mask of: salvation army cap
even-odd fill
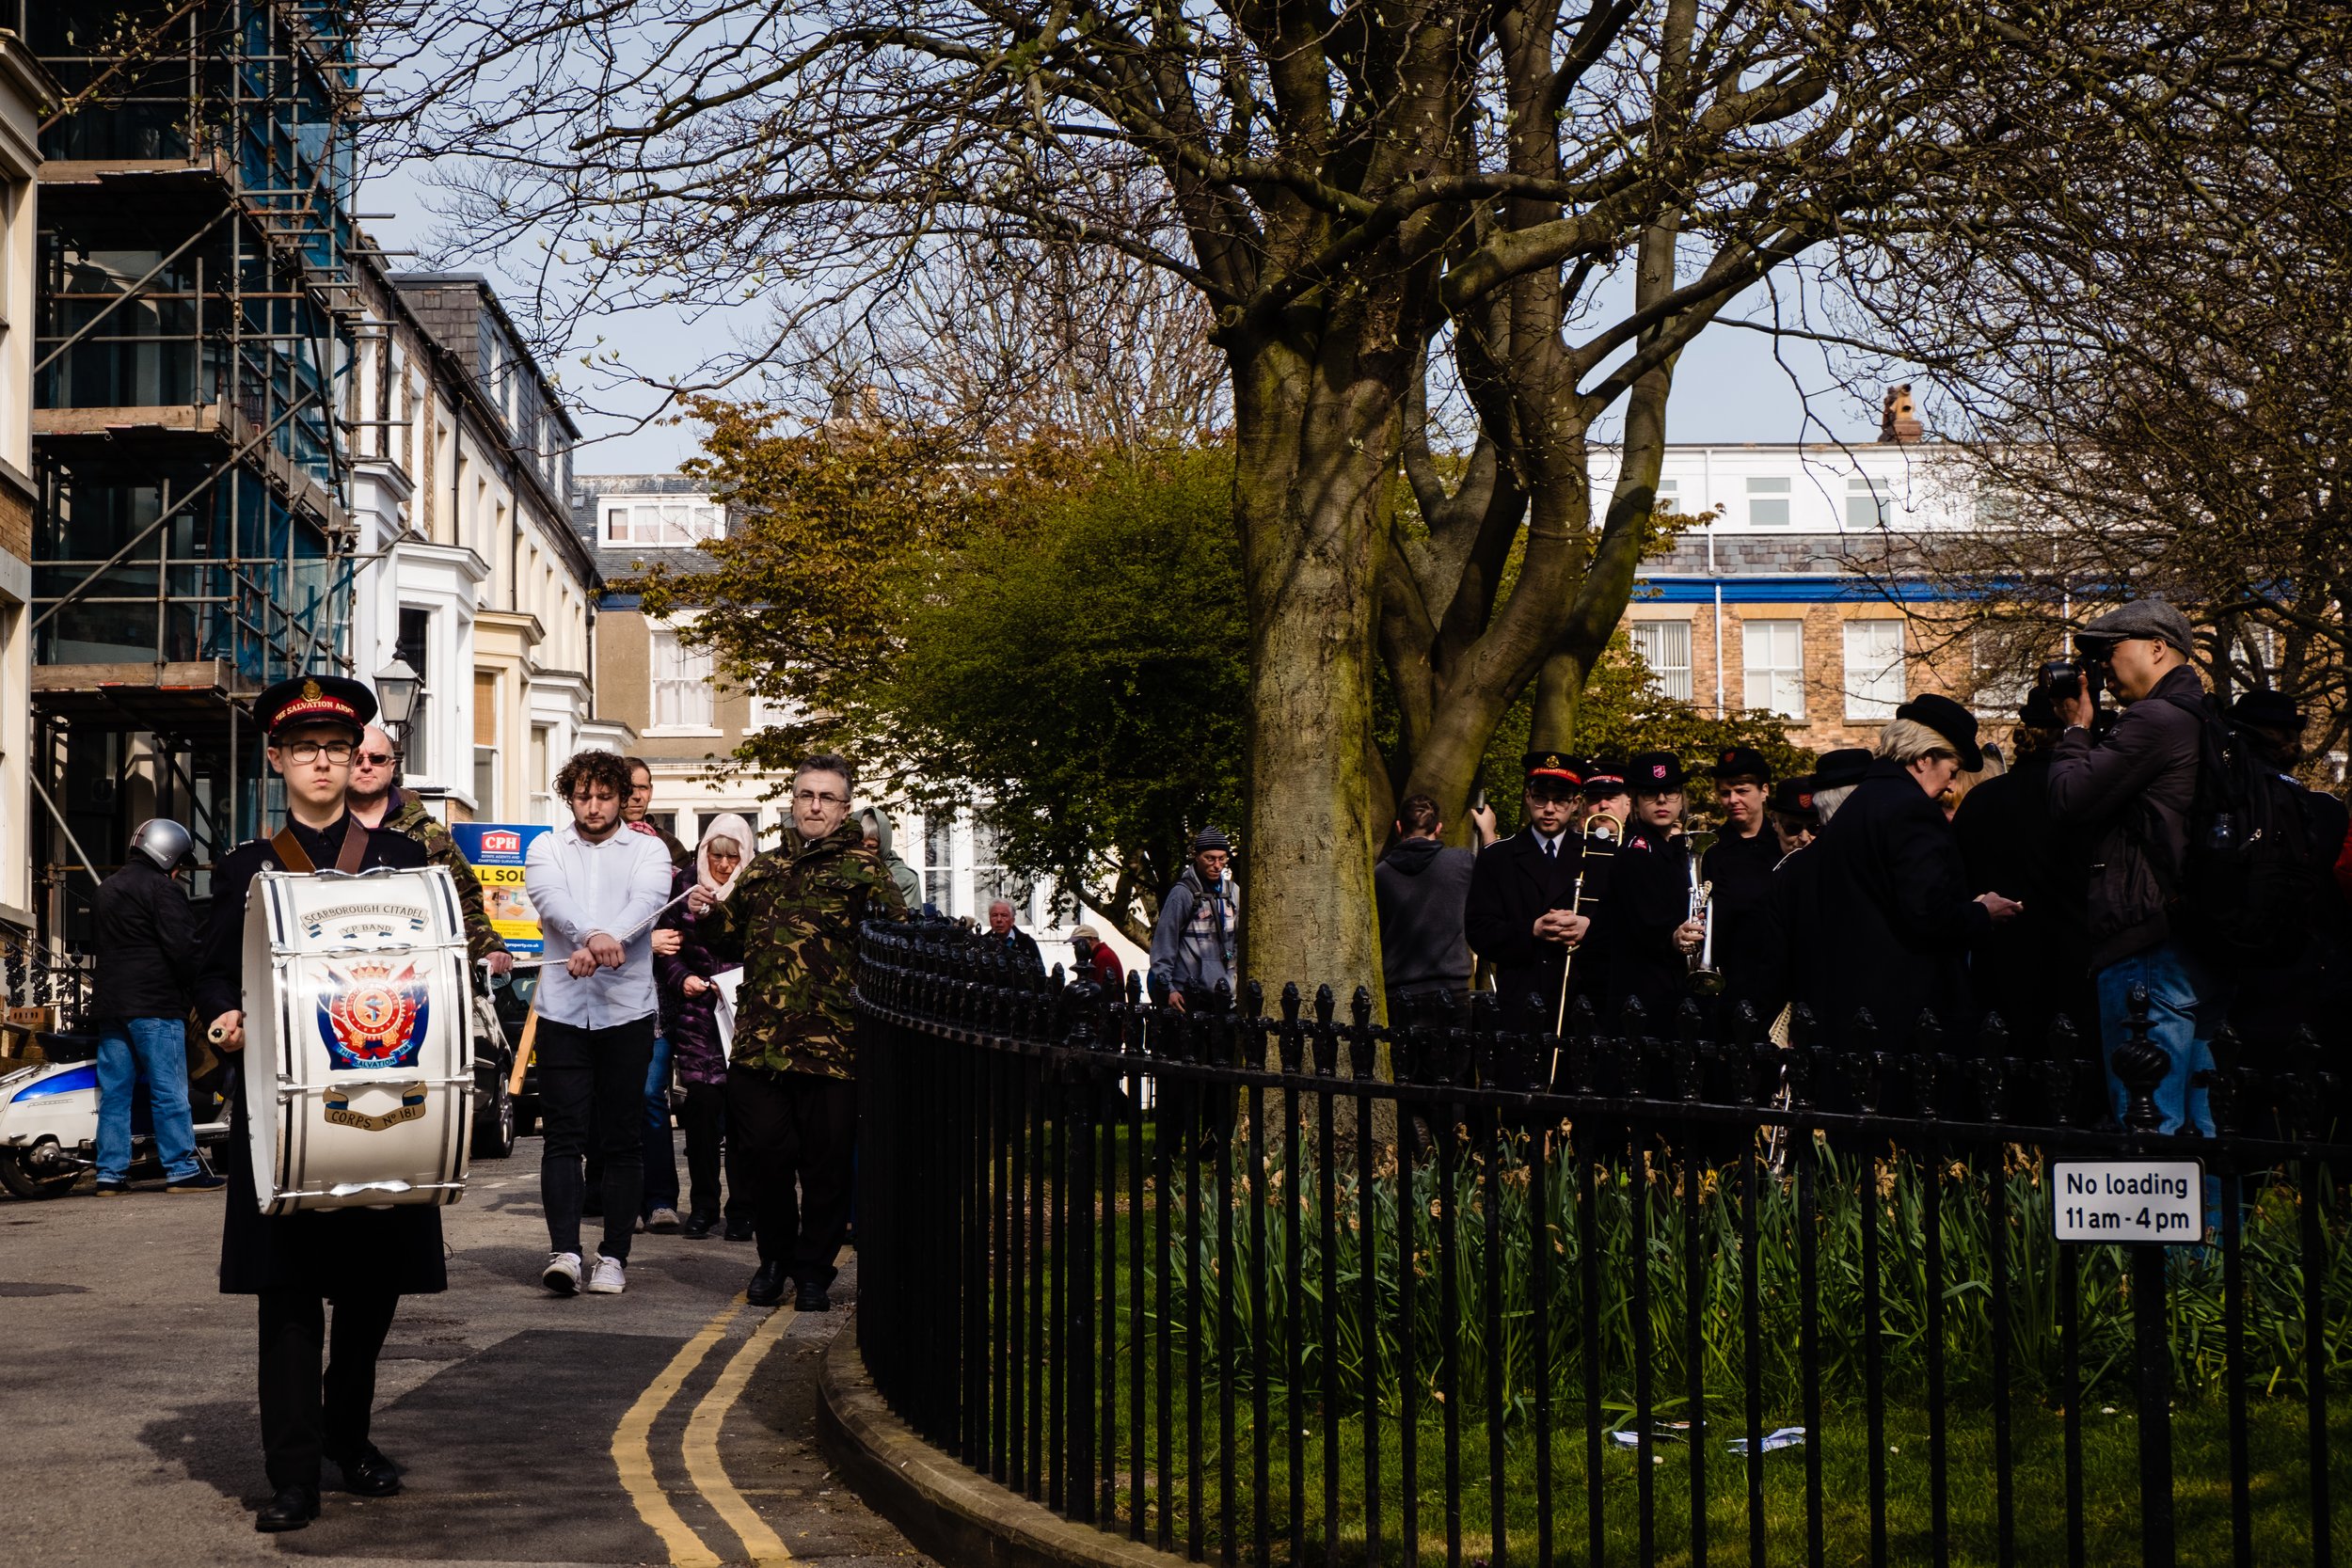
[[[1523,774],[1528,781],[1546,779],[1573,787],[1583,784],[1583,774],[1575,758],[1555,751],[1530,751],[1522,756]]]
[[[1708,770],[1711,776],[1718,779],[1745,776],[1759,779],[1769,784],[1773,776],[1771,765],[1758,749],[1747,746],[1733,746],[1721,750]]]
[[[1861,748],[1840,748],[1825,753],[1818,760],[1812,779],[1812,787],[1815,792],[1857,784],[1864,779],[1872,760],[1871,752]]]
[[[379,705],[372,689],[360,682],[342,676],[324,674],[293,677],[271,686],[261,693],[253,705],[256,721],[266,736],[273,737],[281,730],[307,724],[335,724],[350,729],[356,739],[377,715]]]
[[[1604,796],[1623,792],[1627,786],[1627,766],[1616,759],[1597,756],[1587,761],[1582,768],[1585,793],[1589,796]]]
[[[1783,816],[1809,819],[1818,816],[1814,799],[1815,778],[1811,775],[1800,775],[1780,781],[1773,788],[1768,804],[1771,811]]]
[[[1637,752],[1630,760],[1627,776],[1627,786],[1633,793],[1660,794],[1682,790],[1687,780],[1681,759],[1675,752],[1661,751]]]
[[[1931,692],[1900,705],[1896,717],[1922,724],[1951,743],[1963,771],[1975,772],[1982,769],[1984,759],[1977,740],[1978,724],[1975,717],[1952,698]]]

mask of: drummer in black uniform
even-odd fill
[[[1701,859],[1701,878],[1711,885],[1710,900],[1714,915],[1713,960],[1725,980],[1721,1001],[1724,1021],[1742,1001],[1760,1009],[1770,990],[1769,945],[1763,928],[1764,910],[1771,875],[1783,854],[1780,839],[1766,820],[1772,780],[1769,762],[1755,747],[1736,746],[1720,751],[1709,769],[1725,822]]]
[[[318,1515],[322,1458],[336,1460],[348,1491],[381,1497],[400,1491],[400,1472],[368,1439],[378,1356],[401,1294],[438,1292],[446,1284],[439,1209],[425,1205],[349,1209],[265,1218],[259,1211],[243,1093],[232,1085],[233,1129],[225,1162],[229,1183],[220,1273],[221,1291],[259,1297],[258,1387],[266,1472],[274,1496],[255,1517],[260,1531],[298,1529]],[[369,830],[350,820],[343,804],[355,747],[378,706],[369,688],[349,679],[319,674],[283,681],[262,693],[254,711],[267,737],[267,762],[284,780],[288,819],[275,838],[247,841],[216,867],[196,998],[218,1049],[236,1053],[244,1047],[243,943],[248,887],[261,869],[417,868],[427,864],[424,848],[402,833]],[[334,1302],[330,1356],[322,1374],[328,1301]]]
[[[1592,924],[1589,914],[1572,912],[1585,842],[1570,826],[1581,785],[1572,759],[1560,752],[1532,752],[1523,756],[1525,830],[1482,849],[1474,863],[1466,903],[1465,930],[1473,952],[1494,968],[1505,1027],[1549,1030],[1556,1022],[1568,951],[1583,941]]]

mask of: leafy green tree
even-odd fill
[[[946,435],[847,422],[791,432],[768,411],[714,404],[698,408],[712,429],[695,471],[737,517],[690,571],[659,565],[629,584],[651,616],[703,611],[686,626],[727,684],[785,703],[792,717],[746,739],[736,764],[780,771],[812,749],[838,749],[854,759],[874,792],[938,811],[985,796],[1004,864],[1017,875],[1053,879],[1138,942],[1200,826],[1240,827],[1247,757],[1248,621],[1232,506],[1232,453],[1221,447],[1157,453],[1041,439],[995,463],[976,463]]]
[[[1159,893],[1182,871],[1190,836],[1203,825],[1239,828],[1247,758],[1248,625],[1231,504],[1232,453],[1219,449],[1113,459],[1025,526],[982,535],[944,563],[941,579],[955,585],[918,603],[903,626],[904,651],[876,698],[895,718],[883,740],[904,758],[913,798],[948,803],[968,784],[988,795],[1005,864],[1018,872],[1053,875],[1137,942],[1147,944]]]

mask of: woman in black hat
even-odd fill
[[[259,1298],[258,1390],[267,1474],[274,1496],[256,1514],[257,1529],[296,1530],[318,1515],[322,1459],[335,1460],[349,1492],[382,1497],[401,1490],[400,1471],[369,1439],[377,1357],[402,1294],[438,1292],[446,1287],[440,1210],[421,1204],[262,1216],[254,1185],[244,1095],[234,1087],[219,1290]],[[243,939],[248,887],[262,869],[418,868],[428,863],[424,847],[401,832],[366,829],[349,816],[344,802],[354,751],[377,706],[368,688],[339,676],[314,676],[283,681],[262,694],[254,711],[266,736],[268,765],[284,779],[288,818],[279,833],[236,847],[218,865],[197,990],[198,1005],[221,1050],[236,1053],[244,1048]],[[330,1347],[326,1304],[332,1300],[331,1362],[321,1368]]]
[[[1950,1029],[1972,1028],[1965,977],[1966,952],[1998,922],[2015,918],[2023,906],[1995,892],[1972,895],[1955,835],[1937,800],[1957,772],[1983,765],[1974,718],[1949,698],[1931,694],[1904,704],[1882,732],[1873,760],[1860,784],[1825,826],[1817,843],[1824,940],[1832,961],[1820,966],[1810,1001],[1818,1023],[1831,1041],[1858,1043],[1857,1016],[1867,1011],[1879,1047],[1908,1048],[1922,1011],[1931,1012]]]

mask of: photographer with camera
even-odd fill
[[[2191,1086],[2192,1075],[2212,1066],[2211,1041],[2227,1013],[2229,979],[2185,942],[2178,924],[2180,879],[2189,852],[2189,816],[2196,798],[2202,736],[2210,713],[2204,690],[2189,662],[2193,646],[2191,626],[2180,610],[2161,600],[2135,600],[2089,623],[2076,638],[2077,662],[2045,667],[2042,676],[2062,732],[2054,748],[2047,784],[2050,812],[2059,824],[2089,832],[2093,841],[2088,897],[2089,938],[2110,1103],[2119,1119],[2128,1101],[2111,1066],[2114,1051],[2126,1040],[2130,992],[2147,989],[2151,1037],[2172,1065],[2154,1098],[2166,1133],[2192,1124],[2208,1136],[2215,1131],[2202,1088]],[[2097,691],[2109,689],[2125,705],[2109,728],[2094,734]]]

